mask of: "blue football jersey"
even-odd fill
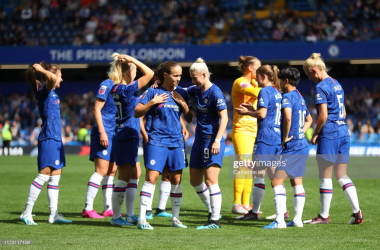
[[[290,108],[292,112],[291,124],[290,129],[288,137],[294,136],[285,146],[287,147],[283,151],[283,153],[287,151],[297,151],[302,149],[308,146],[307,141],[303,132],[304,125],[306,116],[310,114],[308,110],[304,99],[297,89],[290,92],[283,94],[282,101],[282,110],[286,108]],[[283,122],[281,122],[281,133],[283,133]],[[283,121],[284,116],[282,116]]]
[[[38,141],[43,141],[47,139],[53,139],[57,141],[62,141],[61,131],[61,127],[60,104],[60,100],[58,96],[53,89],[49,92],[47,90],[45,85],[37,91],[36,97],[38,105],[38,109],[42,120],[42,126],[41,131],[38,138]]]
[[[315,94],[315,101],[317,106],[318,116],[319,112],[318,105],[323,103],[327,104],[328,114],[327,120],[325,124],[319,134],[320,137],[324,137],[328,139],[335,139],[347,136],[349,136],[348,130],[345,122],[344,111],[344,92],[342,87],[337,80],[330,77],[326,78],[316,85]]]
[[[218,86],[212,83],[212,86],[208,89],[202,93],[201,89],[194,85],[186,89],[190,97],[195,97],[196,99],[197,111],[196,109],[197,118],[197,122],[196,133],[195,138],[202,140],[210,140],[211,138],[215,138],[219,129],[220,119],[218,111],[222,110],[227,109],[226,100],[224,95]],[[221,140],[224,140],[223,136]]]
[[[138,83],[137,79],[131,84],[127,85],[123,84],[115,85],[112,88],[111,94],[114,100],[117,109],[116,120],[116,128],[115,133],[113,138],[117,140],[139,139],[140,135],[140,118],[134,118],[134,111],[139,101],[139,97],[138,92],[139,92]]]
[[[105,103],[101,111],[102,119],[104,128],[107,135],[107,136],[112,138],[115,131],[116,123],[115,118],[117,111],[114,101],[111,95],[111,91],[112,87],[114,84],[112,80],[108,79],[107,79],[100,84],[96,97],[105,101]],[[93,127],[92,132],[91,134],[95,134],[98,133],[99,135],[99,131],[96,122]]]
[[[281,145],[281,131],[280,127],[281,117],[281,104],[282,96],[279,90],[272,86],[268,86],[260,90],[258,98],[257,110],[262,107],[267,109],[267,113],[265,119],[257,119],[258,126],[258,130],[256,142],[262,142],[268,145]]]
[[[180,120],[180,116],[183,111],[181,106],[177,104],[171,96],[171,92],[167,90],[160,85],[157,89],[150,88],[145,92],[142,95],[139,102],[145,105],[151,100],[153,99],[156,94],[160,95],[166,92],[169,96],[166,103],[157,104],[152,107],[146,114],[147,124],[149,120],[149,126],[147,126],[147,131],[149,138],[149,144],[158,146],[167,147],[184,147],[183,137],[182,132]],[[182,96],[187,103],[189,103],[189,98],[187,92],[182,88],[178,86],[175,90],[177,92]]]

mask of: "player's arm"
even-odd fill
[[[225,131],[227,126],[228,120],[228,116],[227,109],[217,111],[220,118],[220,122],[218,131],[214,142],[212,146],[212,150],[211,151],[212,155],[216,155],[220,153],[220,142]]]
[[[288,137],[289,135],[292,119],[292,109],[288,107],[283,109],[283,116],[284,116],[282,121],[283,123],[283,133],[282,144],[283,148],[285,148],[285,144],[290,141],[293,137],[294,136]]]
[[[317,121],[316,128],[315,128],[311,142],[315,145],[317,143],[317,139],[318,135],[322,129],[325,124],[327,120],[328,116],[327,104],[325,103],[320,103],[322,104],[318,104],[319,115]]]
[[[141,102],[137,104],[136,109],[135,107],[134,114],[135,118],[137,118],[141,117],[147,113],[150,109],[154,105],[167,102],[166,100],[170,97],[169,96],[167,93],[164,93],[160,95],[156,94],[153,99],[152,99],[148,102],[145,104],[141,103]]]
[[[180,119],[182,131],[182,135],[183,134],[184,141],[188,141],[187,140],[189,137],[189,133],[187,129],[183,118],[181,116]]]
[[[53,89],[55,84],[57,80],[57,79],[56,75],[51,72],[46,70],[39,64],[34,64],[33,67],[35,71],[39,72],[45,76],[46,78],[46,88],[49,93],[52,89]]]
[[[154,72],[148,67],[144,64],[138,60],[130,56],[126,55],[120,55],[118,58],[121,60],[125,60],[129,63],[130,62],[134,64],[139,68],[143,75],[143,76],[138,79],[138,88],[140,89],[146,86],[154,76]]]
[[[140,126],[141,134],[143,138],[143,140],[146,146],[149,140],[149,138],[144,125],[144,116],[143,116],[141,117],[140,118]]]
[[[305,121],[303,129],[304,135],[310,127],[312,123],[313,120],[311,115],[309,114],[305,117]]]
[[[243,103],[237,108],[235,108],[235,110],[238,114],[243,115],[248,115],[258,119],[263,119],[266,117],[267,113],[267,108],[263,107],[261,107],[256,111],[255,111],[253,106],[249,103]]]
[[[105,130],[103,123],[101,112],[101,111],[105,104],[105,101],[99,98],[97,98],[95,102],[94,108],[93,111],[95,119],[100,135],[100,143],[102,146],[107,148],[108,146],[108,137]]]
[[[172,91],[172,97],[176,103],[177,103],[182,106],[183,110],[184,118],[188,123],[191,123],[193,116],[193,114],[190,109],[183,97],[177,92],[176,91]]]
[[[239,84],[235,83],[237,86],[236,85],[236,90],[240,93],[244,95],[258,97],[259,93],[261,89],[262,88],[255,87],[250,84],[243,82]]]

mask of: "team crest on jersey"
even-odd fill
[[[206,104],[208,103],[208,99],[206,97],[204,100],[205,105]]]
[[[55,163],[55,165],[59,165],[59,160],[56,160]]]
[[[150,162],[151,165],[155,165],[156,163],[156,162],[153,158]]]
[[[335,92],[338,91],[342,90],[341,86],[337,85],[335,85],[334,88]]]
[[[247,88],[249,85],[245,82],[243,82],[240,84],[242,88]]]
[[[101,86],[101,88],[99,90],[99,94],[102,95],[104,94],[107,88],[107,86],[103,86],[105,85]]]
[[[103,155],[107,155],[108,154],[107,150],[103,150],[102,154],[103,152]]]

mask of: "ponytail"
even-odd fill
[[[27,80],[30,85],[31,85],[34,95],[35,97],[36,95],[38,90],[41,86],[41,84],[36,78],[35,71],[33,67],[30,67],[27,71]]]
[[[123,73],[127,72],[132,69],[132,67],[135,65],[132,63],[126,63],[125,59],[119,59],[120,54],[118,53],[113,53],[111,56],[113,59],[112,63],[111,61],[110,71],[107,73],[110,80],[111,80],[115,83],[113,84],[120,84],[122,80],[123,74]]]
[[[177,66],[178,64],[176,62],[172,61],[167,61],[165,62],[160,64],[157,68],[156,73],[158,78],[161,83],[164,83],[164,78],[165,80],[164,73],[171,74],[171,69]]]
[[[28,82],[31,86],[34,93],[34,95],[36,95],[38,90],[42,85],[41,81],[42,82],[44,82],[46,81],[46,77],[45,75],[40,73],[41,72],[36,72],[34,68],[32,67],[30,67],[27,71],[27,80]],[[61,70],[60,66],[56,64],[47,64],[45,63],[47,62],[43,61],[39,63],[42,67],[43,69],[48,71],[54,74],[56,74],[58,70]]]
[[[280,82],[280,81],[278,77],[279,70],[277,66],[273,65],[274,66],[268,65],[264,65],[260,67],[259,67],[256,72],[256,75],[267,75],[269,81],[272,82],[273,86],[276,87],[281,93]]]
[[[111,64],[109,72],[107,73],[110,80],[111,80],[115,83],[113,84],[118,84],[120,83],[122,79],[122,75],[121,60],[120,60],[117,58],[121,55],[117,53],[114,53],[110,56],[114,59],[113,60],[110,64]]]
[[[279,70],[277,66],[275,65],[272,66],[274,76],[273,77],[273,83],[276,88],[281,92],[280,81],[278,76]]]

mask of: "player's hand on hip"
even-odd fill
[[[100,142],[101,146],[106,147],[104,148],[108,148],[108,137],[106,133],[101,133],[100,136]]]
[[[158,104],[167,102],[167,100],[169,97],[170,96],[166,93],[164,93],[160,95],[156,94],[154,98],[153,97],[152,101],[154,104]]]
[[[212,146],[211,153],[212,155],[216,155],[220,153],[220,142],[216,141],[215,140]]]
[[[292,140],[293,136],[289,137],[286,138],[286,139],[282,141],[282,147],[285,148],[285,144],[290,141]]]
[[[311,140],[311,143],[314,145],[316,145],[318,140],[318,135],[314,135]]]

